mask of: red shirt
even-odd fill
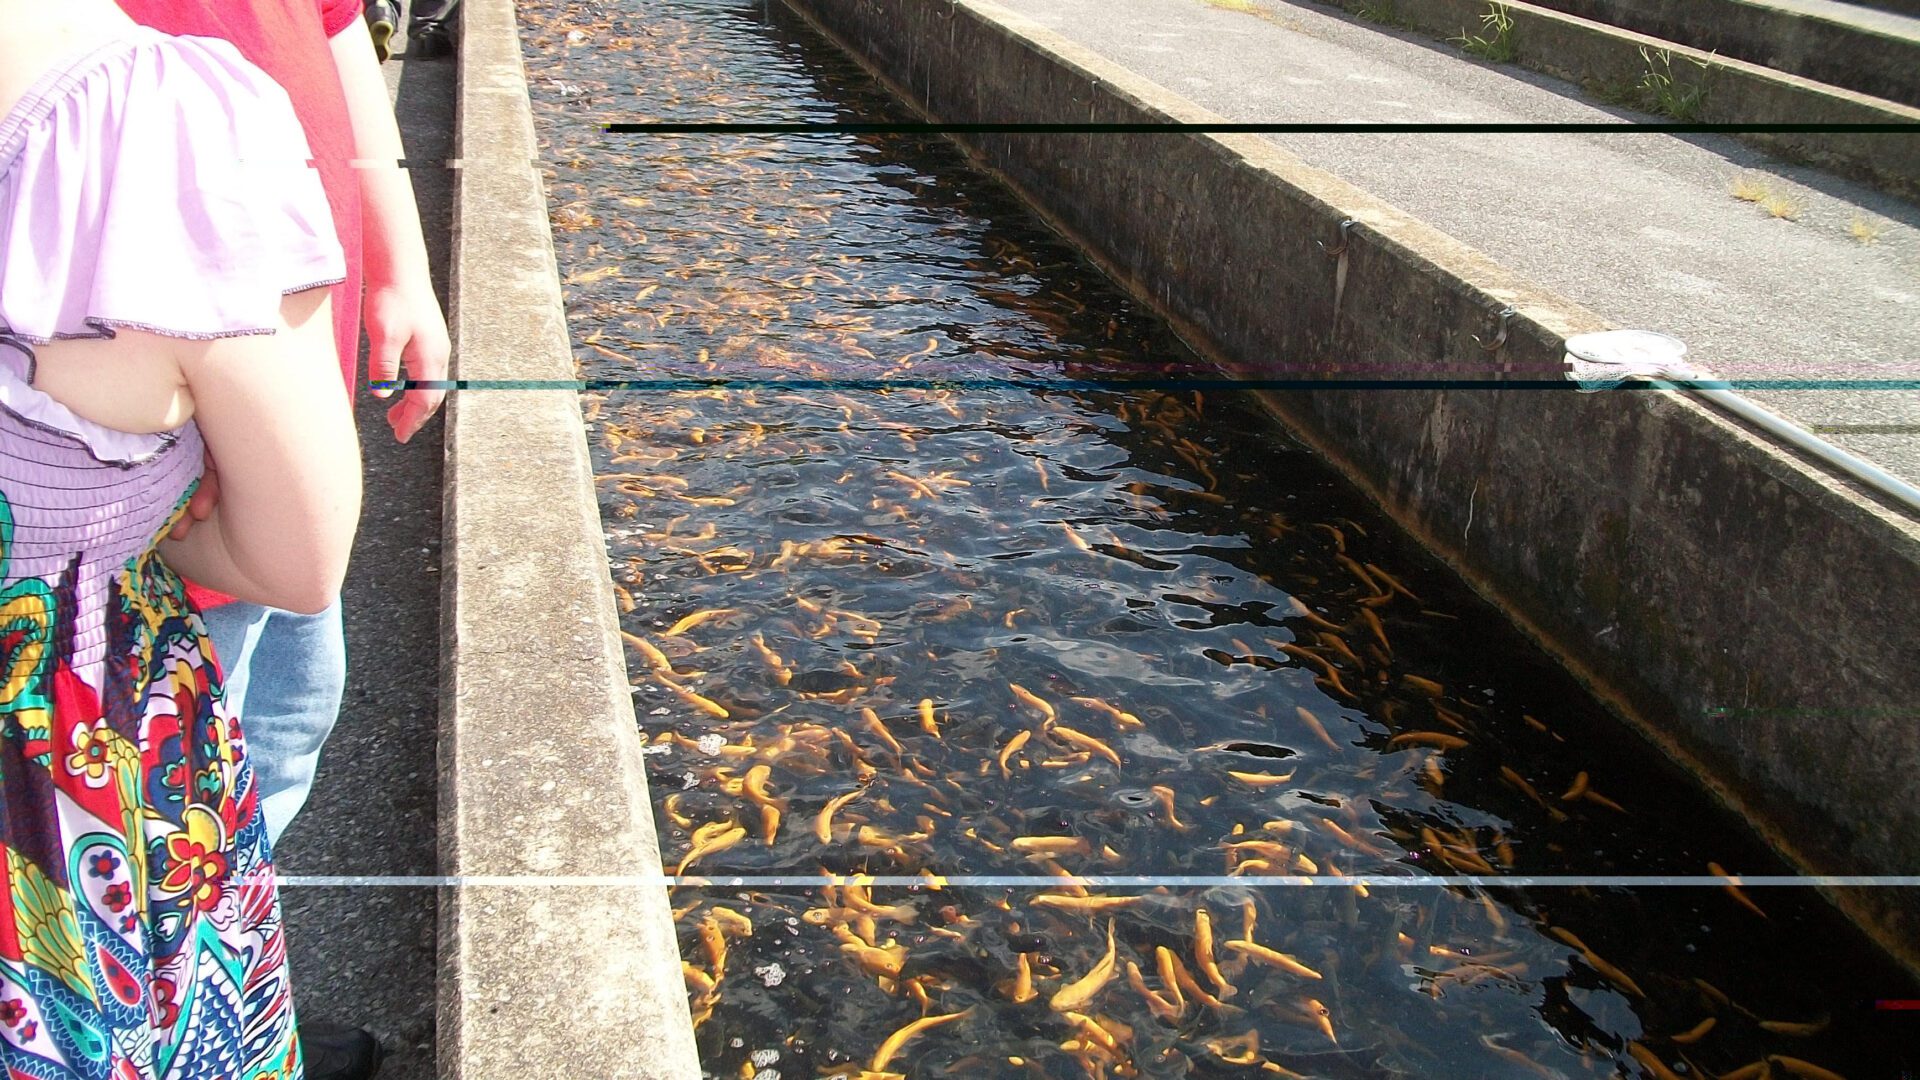
[[[358,180],[353,168],[354,142],[346,102],[328,40],[362,18],[363,0],[116,0],[134,20],[169,34],[214,37],[229,41],[288,92],[314,156],[346,258],[347,278],[332,290],[336,340],[348,393],[352,394],[356,385],[362,281],[361,219]]]
[[[272,77],[288,94],[300,120],[320,174],[346,260],[347,277],[332,293],[337,347],[349,396],[356,386],[362,279],[361,217],[358,180],[351,164],[355,149],[349,113],[329,43],[332,37],[362,18],[363,0],[116,0],[135,21],[169,34],[220,38],[232,42],[245,57]],[[230,602],[231,598],[188,582],[189,599],[201,609]]]

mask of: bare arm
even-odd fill
[[[401,164],[404,150],[383,76],[364,25],[356,21],[331,39],[330,46],[347,102],[353,133],[363,209],[363,247],[367,285],[365,323],[370,345],[369,380],[377,383],[398,380],[402,366],[414,380],[445,380],[450,349],[447,327],[431,284],[424,241],[410,178]],[[387,412],[396,439],[404,443],[428,421],[444,399],[444,390],[411,390]],[[375,389],[376,396],[387,397],[392,389]]]
[[[194,402],[195,418],[212,456],[220,462],[220,498],[207,517],[182,538],[165,541],[160,550],[171,567],[198,584],[257,603],[308,614],[324,610],[334,599],[343,580],[361,504],[360,455],[349,406],[335,357],[329,289],[313,289],[287,297],[282,306],[283,324],[276,333],[179,344],[181,370]]]

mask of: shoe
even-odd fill
[[[365,7],[365,20],[369,29],[376,55],[382,63],[391,57],[390,42],[399,25],[400,16],[397,6],[390,0],[369,0]]]
[[[458,20],[458,0],[419,0],[408,25],[408,59],[447,57],[453,53],[455,26]]]
[[[377,1074],[383,1054],[378,1040],[367,1030],[326,1022],[314,1021],[300,1023],[298,1033],[306,1080],[369,1080]]]

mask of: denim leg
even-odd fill
[[[274,844],[308,798],[322,746],[336,719],[345,683],[346,655],[340,608],[338,602],[315,616],[244,604],[224,605],[205,613],[214,644],[227,675],[230,698],[238,710],[270,841]],[[228,608],[252,608],[257,618],[242,612],[225,613]],[[237,639],[222,637],[237,627],[242,631]]]
[[[249,657],[272,610],[260,605],[237,601],[207,609],[201,613],[214,647],[215,657],[223,676],[224,697],[231,711],[243,715]]]

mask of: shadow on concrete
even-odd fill
[[[277,851],[282,872],[291,875],[430,875],[437,872],[435,744],[438,723],[442,427],[438,418],[405,446],[395,443],[384,414],[390,402],[373,399],[362,387],[356,398],[366,472],[364,512],[343,597],[350,673],[339,722],[327,745],[312,798]],[[302,1016],[367,1027],[379,1036],[388,1054],[380,1080],[423,1080],[434,1075],[435,891],[417,886],[288,887],[284,895],[296,999]],[[386,65],[419,203],[437,293],[446,298],[453,174],[440,163],[453,157],[454,64],[451,57],[409,64],[397,57]]]

